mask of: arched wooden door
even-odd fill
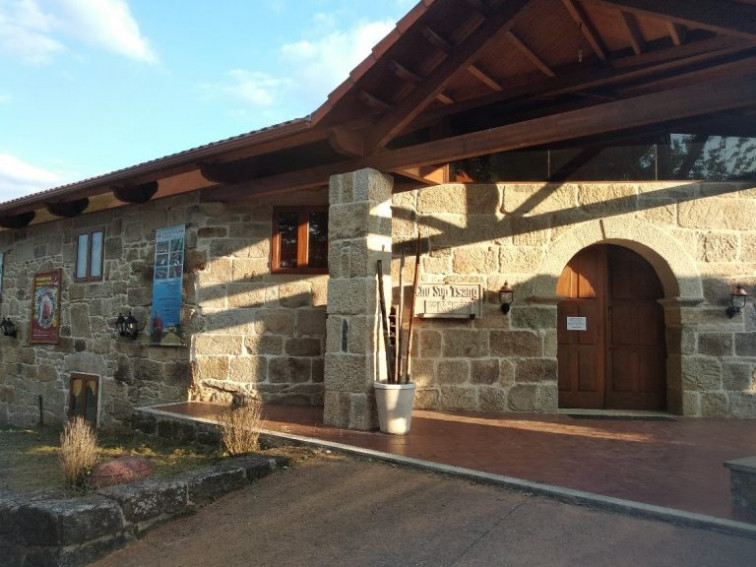
[[[585,249],[569,261],[558,282],[557,294],[566,297],[558,306],[558,368],[559,406],[563,408],[666,410],[666,357],[664,315],[658,300],[664,297],[662,286],[652,266],[636,253],[624,247],[613,245],[597,245]]]

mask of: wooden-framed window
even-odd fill
[[[276,207],[274,211],[272,247],[272,271],[276,273],[327,273],[328,265],[328,207]]]
[[[92,426],[97,426],[99,385],[99,376],[87,374],[73,373],[71,375],[69,393],[69,409],[68,414],[69,418],[80,416],[84,417]]]
[[[76,263],[74,275],[74,279],[78,281],[93,281],[102,280],[103,276],[104,232],[102,229],[99,229],[77,234],[77,246]]]

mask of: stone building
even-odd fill
[[[566,408],[658,410],[690,416],[756,417],[756,314],[753,305],[727,310],[736,284],[751,292],[756,284],[756,53],[756,5],[735,0],[651,3],[637,0],[425,0],[417,5],[311,116],[158,159],[95,178],[0,204],[0,252],[4,257],[0,314],[15,324],[17,336],[0,336],[0,423],[24,425],[62,421],[69,412],[89,414],[103,428],[127,427],[136,407],[190,400],[227,402],[250,394],[275,403],[323,406],[326,423],[363,430],[376,426],[372,382],[385,374],[375,264],[381,259],[396,307],[403,296],[408,321],[415,250],[420,249],[420,282],[441,298],[415,319],[412,368],[417,408],[495,412],[552,412]],[[162,330],[153,292],[161,269],[160,230],[183,226],[179,321],[172,328],[182,338],[157,344],[153,334]],[[131,313],[141,331],[134,340],[116,333],[116,319]],[[503,314],[498,293],[506,281],[515,289],[510,312]],[[444,302],[460,290],[472,290],[477,302]],[[40,283],[51,273],[60,283]],[[58,318],[47,317],[47,300]],[[408,258],[400,275],[401,253]]]

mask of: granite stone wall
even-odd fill
[[[484,317],[474,320],[444,319],[418,320],[413,350],[413,379],[418,382],[417,408],[483,411],[555,411],[557,407],[557,279],[570,258],[586,247],[600,242],[623,245],[639,253],[654,266],[665,290],[668,402],[670,411],[695,416],[756,417],[756,310],[750,301],[743,314],[730,320],[725,312],[733,285],[741,282],[752,294],[756,289],[756,190],[747,183],[532,183],[435,186],[393,196],[394,282],[398,282],[398,252],[404,249],[411,260],[418,235],[422,241],[421,281],[427,283],[480,283],[485,291]],[[500,313],[497,292],[506,279],[516,288],[515,302],[508,317]],[[413,262],[408,260],[404,276],[407,304]]]
[[[270,275],[270,242],[273,202],[258,199],[232,205],[200,202],[198,194],[186,194],[140,205],[132,205],[14,230],[0,231],[0,250],[6,255],[0,315],[10,317],[20,330],[18,339],[0,336],[0,423],[23,426],[61,423],[67,412],[71,372],[100,376],[99,426],[116,429],[128,427],[134,408],[191,399],[230,401],[236,395],[251,395],[285,403],[322,404],[323,346],[325,339],[326,276],[311,277]],[[143,326],[148,320],[151,307],[155,230],[177,224],[186,224],[186,257],[183,277],[182,324],[188,338],[182,347],[150,347],[146,330],[134,341],[118,337],[113,326],[119,312],[131,311]],[[62,268],[60,341],[55,345],[29,344],[33,276],[36,272]],[[92,227],[105,230],[104,277],[101,282],[76,283],[73,279],[77,234]],[[325,204],[327,196],[315,192],[285,202]]]

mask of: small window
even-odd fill
[[[98,391],[99,377],[95,375],[73,373],[71,376],[69,395],[69,410],[68,414],[69,418],[80,416],[84,417],[92,426],[96,426],[97,422],[98,408]]]
[[[272,272],[315,273],[326,273],[328,256],[328,212],[326,207],[283,207],[274,209],[272,263]]]
[[[91,280],[101,280],[103,276],[103,254],[104,230],[91,231],[93,232],[81,233],[78,235],[77,246],[77,253],[75,279],[84,281]]]

